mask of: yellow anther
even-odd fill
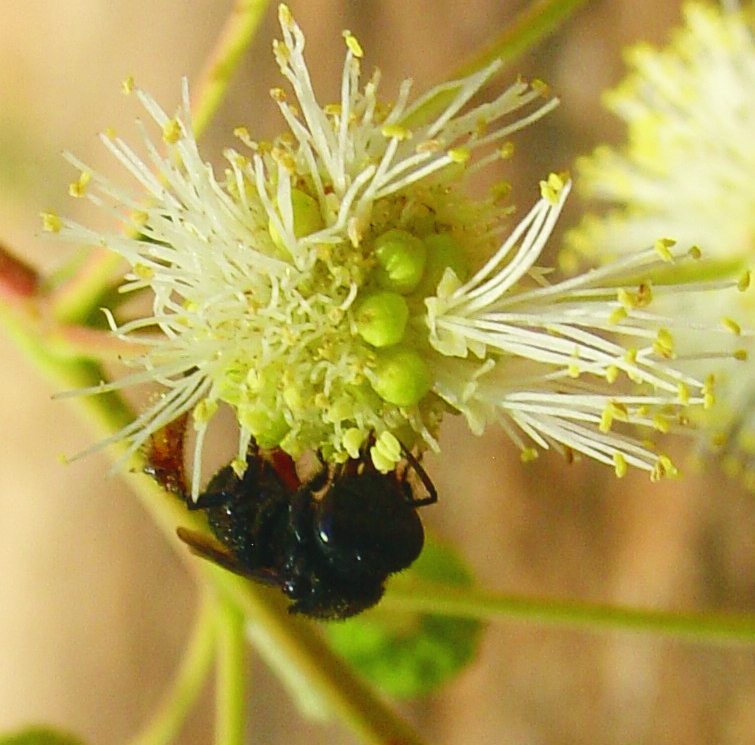
[[[632,309],[634,306],[634,297],[631,293],[621,287],[617,292],[617,299],[620,304],[626,309]]]
[[[82,171],[77,181],[70,183],[68,191],[70,196],[77,198],[83,197],[91,180],[91,173],[86,171]]]
[[[615,473],[618,478],[622,478],[626,475],[628,466],[625,458],[623,454],[619,452],[615,452],[613,456],[614,466]]]
[[[136,210],[130,214],[131,223],[135,228],[140,229],[144,227],[147,223],[149,219],[149,213],[143,210]]]
[[[271,154],[276,163],[293,175],[296,171],[296,161],[292,154],[287,150],[279,148],[274,148]]]
[[[45,232],[58,233],[62,229],[63,225],[61,218],[55,212],[43,212],[39,214],[42,219],[43,229]]]
[[[627,318],[628,314],[626,308],[620,306],[615,309],[609,316],[608,320],[609,324],[614,325],[618,324]]]
[[[655,249],[663,261],[669,262],[673,261],[673,255],[669,249],[675,245],[676,241],[666,238],[656,240],[654,244]]]
[[[617,298],[621,305],[628,310],[646,307],[652,300],[652,287],[648,282],[643,282],[638,286],[637,291],[633,293],[625,289],[621,288],[617,291]]]
[[[447,153],[452,162],[459,163],[465,163],[469,160],[471,156],[471,152],[466,148],[460,147],[462,148],[456,148],[450,149]]]
[[[609,404],[602,412],[599,427],[600,432],[605,433],[609,432],[611,428],[613,421],[613,412]]]
[[[647,307],[652,301],[652,285],[648,282],[644,282],[639,285],[635,298],[635,307],[640,308]]]
[[[282,26],[286,26],[288,28],[292,28],[294,25],[294,21],[293,16],[289,7],[285,4],[281,3],[278,8],[278,14],[279,22]]]
[[[171,119],[164,125],[162,135],[164,141],[169,144],[175,144],[181,137],[181,125],[179,121],[175,119]]]
[[[192,414],[195,428],[198,429],[203,428],[216,412],[218,407],[217,401],[204,398],[194,408]]]
[[[230,464],[237,478],[241,479],[245,472],[247,467],[247,463],[246,459],[239,458],[237,457],[232,460]]]
[[[385,138],[396,139],[402,141],[411,139],[412,135],[411,130],[398,124],[394,124],[390,125],[383,125],[381,132]]]
[[[568,174],[562,174],[550,173],[546,181],[540,181],[540,187],[541,197],[554,205],[558,203],[562,191],[568,179]]]
[[[688,405],[690,398],[690,392],[688,386],[681,381],[678,385],[677,390],[679,402],[684,405]]]
[[[497,151],[500,158],[505,160],[511,158],[515,151],[515,144],[511,141],[507,141],[500,146]]]
[[[741,327],[737,322],[727,316],[722,319],[723,326],[726,328],[737,336],[741,335]]]
[[[653,347],[654,352],[662,357],[667,358],[673,357],[673,338],[670,331],[662,327],[658,332]]]
[[[658,459],[651,473],[651,481],[657,481],[664,477],[675,477],[679,475],[679,471],[674,465],[669,457],[662,455]]]
[[[523,448],[520,452],[520,459],[522,463],[532,462],[540,456],[538,452],[535,448],[529,447],[527,448]]]
[[[348,31],[344,31],[343,35],[346,45],[355,58],[361,59],[365,54],[359,42],[353,34]]]
[[[154,276],[154,270],[150,267],[146,265],[141,263],[134,264],[133,271],[134,275],[138,278],[145,281],[150,281]]]
[[[662,433],[668,433],[670,426],[668,421],[666,417],[659,413],[653,416],[653,425],[656,430]]]

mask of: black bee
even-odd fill
[[[288,610],[318,619],[342,619],[360,613],[380,601],[388,576],[410,566],[422,551],[425,534],[416,508],[438,501],[434,485],[416,458],[405,448],[406,465],[384,475],[373,466],[366,447],[359,457],[333,467],[322,466],[310,480],[300,481],[293,460],[281,450],[263,452],[253,442],[249,450],[245,474],[240,479],[230,465],[219,470],[195,503],[187,494],[183,466],[183,421],[170,425],[149,445],[147,469],[164,487],[184,498],[189,509],[203,509],[216,540],[197,532],[178,527],[178,535],[193,552],[239,574],[280,589],[292,602]],[[417,498],[407,477],[410,469],[415,471],[428,494]]]

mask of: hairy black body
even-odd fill
[[[280,450],[263,453],[254,443],[248,452],[245,472],[240,479],[229,464],[216,474],[195,503],[187,494],[182,471],[176,474],[177,458],[164,458],[164,451],[153,446],[154,459],[148,454],[148,471],[169,489],[183,497],[189,509],[204,510],[215,541],[205,534],[178,528],[178,535],[195,553],[243,576],[277,587],[291,600],[290,611],[319,619],[342,619],[359,613],[380,601],[388,576],[410,566],[423,550],[424,532],[417,508],[437,501],[435,488],[421,465],[412,454],[405,450],[406,465],[388,473],[380,473],[372,464],[366,449],[360,456],[332,468],[324,465],[312,479],[300,482],[292,459]],[[418,499],[407,477],[410,470],[415,471],[428,494]],[[170,436],[167,441],[175,444],[177,437]]]

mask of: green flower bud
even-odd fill
[[[446,269],[451,268],[456,275],[462,282],[467,278],[468,272],[465,254],[462,247],[458,240],[449,233],[438,233],[429,235],[424,238],[424,243],[427,249],[427,257],[425,271],[421,282],[416,291],[420,296],[425,297],[435,294],[438,285]]]
[[[422,278],[426,263],[427,250],[422,240],[404,230],[392,229],[381,235],[376,239],[374,246],[375,254],[378,261],[377,280],[382,288],[404,294],[410,294],[416,287]]]
[[[431,388],[432,382],[430,371],[424,360],[413,349],[401,348],[381,353],[375,370],[376,379],[373,383],[373,388],[384,401],[402,407],[410,406],[420,401]]]
[[[294,234],[297,238],[305,236],[320,230],[325,226],[318,200],[306,193],[297,189],[291,189],[291,205],[293,214]],[[277,247],[283,250],[287,250],[285,245],[273,222],[269,221],[268,226],[271,238]]]
[[[376,347],[383,347],[392,345],[401,341],[404,335],[409,315],[408,305],[402,296],[393,292],[377,292],[364,299],[358,306],[355,312],[355,321],[358,333],[366,342]]]

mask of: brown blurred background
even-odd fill
[[[101,745],[121,744],[145,721],[177,662],[194,609],[193,581],[119,477],[105,478],[109,462],[100,454],[64,467],[59,457],[85,447],[93,437],[1,332],[0,427],[0,732],[36,719],[57,723]],[[456,543],[485,586],[504,591],[669,609],[755,610],[752,497],[715,470],[652,486],[643,473],[616,481],[611,471],[585,462],[568,467],[555,455],[523,467],[510,443],[495,430],[479,440],[449,421],[442,443],[449,458],[427,460],[442,501],[422,516],[441,534]],[[674,743],[746,745],[755,739],[755,657],[750,649],[713,647],[625,633],[597,634],[542,627],[533,623],[500,622],[488,629],[478,662],[438,695],[402,707],[430,742],[448,744]],[[0,0],[0,236],[10,247],[48,268],[56,266],[65,248],[39,237],[39,211],[52,208],[68,214],[83,207],[67,198],[67,183],[76,176],[59,155],[64,148],[119,179],[122,174],[94,137],[108,124],[128,135],[137,108],[120,94],[120,81],[130,73],[169,110],[177,100],[181,75],[195,80],[231,5],[231,0],[21,0]],[[564,102],[555,114],[519,135],[511,176],[522,208],[536,199],[536,181],[550,170],[566,168],[599,140],[618,141],[622,129],[599,107],[599,92],[622,78],[621,46],[639,38],[661,43],[679,17],[679,0],[593,0],[568,26],[510,71],[547,80]],[[440,80],[527,3],[513,0],[308,0],[290,0],[307,38],[310,65],[323,100],[334,98],[343,52],[340,29],[351,28],[366,49],[365,71],[376,65],[383,69],[383,96],[390,97],[402,77],[413,76],[417,92]],[[278,82],[269,48],[276,28],[274,5],[205,141],[206,155],[216,160],[233,127],[243,122],[258,137],[271,136],[280,124],[266,91]],[[348,732],[301,720],[274,677],[254,658],[250,674],[251,743],[351,743]],[[211,742],[211,702],[208,695],[180,741],[191,745]],[[561,224],[575,221],[579,205],[574,197]],[[102,218],[83,205],[89,225]]]

